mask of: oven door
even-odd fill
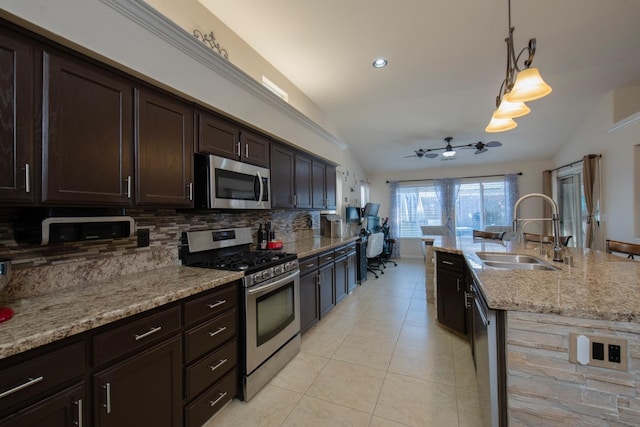
[[[209,156],[209,174],[210,208],[249,209],[270,209],[270,170],[268,169],[216,156]]]
[[[246,375],[250,374],[287,342],[300,332],[299,269],[291,273],[284,275],[245,289],[246,337]]]

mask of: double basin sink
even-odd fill
[[[483,265],[489,268],[517,270],[537,270],[556,271],[559,269],[546,262],[534,257],[526,255],[510,254],[494,253],[478,252],[477,255],[480,259]]]

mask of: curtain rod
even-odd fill
[[[558,168],[547,170],[550,172],[556,171],[561,169],[563,168],[570,167],[574,165],[583,161],[583,159],[581,159],[576,161],[557,167]],[[603,156],[600,154],[588,154],[590,155],[586,155],[590,158],[600,158]]]
[[[507,174],[496,174],[492,175],[489,175],[471,176],[454,178],[457,179],[463,179],[478,178],[482,178],[495,177],[509,175]],[[431,179],[423,179],[401,180],[396,181],[398,182],[415,182],[432,181],[438,178],[433,178]],[[514,173],[520,176],[524,174],[521,172]],[[389,183],[393,181],[391,181],[386,181],[386,183]]]

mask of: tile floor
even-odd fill
[[[381,427],[404,426],[477,426],[480,418],[473,363],[468,343],[439,327],[435,318],[435,305],[426,303],[424,266],[423,262],[402,260],[396,268],[390,264],[377,280],[372,276],[343,300],[322,320],[302,337],[302,351],[263,389],[249,403],[234,399],[204,426],[206,427],[278,426],[343,426]]]

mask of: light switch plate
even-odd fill
[[[600,336],[588,334],[584,334],[570,333],[569,342],[569,361],[573,363],[612,369],[624,371],[628,371],[628,360],[627,339],[608,336]],[[620,362],[618,363],[609,361],[609,345],[620,346]],[[593,359],[593,343],[599,343],[603,344],[604,350],[604,360]]]

